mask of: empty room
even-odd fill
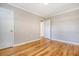
[[[79,56],[79,3],[0,3],[0,56]]]

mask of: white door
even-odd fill
[[[51,39],[51,38],[50,35],[51,37],[50,29],[51,31],[50,23],[50,19],[46,19],[48,20],[44,20],[44,34],[45,38]]]
[[[40,37],[44,37],[44,22],[42,20],[40,23]]]
[[[13,18],[13,12],[7,9],[0,7],[0,49],[11,47],[13,46],[14,38],[14,31],[13,33],[14,29],[13,31],[14,27],[14,25],[13,21],[14,23]]]

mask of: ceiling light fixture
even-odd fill
[[[43,4],[48,5],[48,2],[44,2]]]
[[[41,4],[48,5],[48,2],[44,2]]]

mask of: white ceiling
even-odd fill
[[[46,5],[42,3],[11,3],[11,5],[21,8],[27,11],[40,16],[44,17],[48,17],[56,15],[61,13],[65,11],[73,10],[74,9],[79,8],[79,3],[50,3],[47,5]]]

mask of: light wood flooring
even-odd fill
[[[39,41],[32,42],[28,44],[25,44],[21,46],[10,48],[8,48],[0,50],[0,56],[79,56],[79,46],[78,45],[74,45],[65,43],[52,40],[51,41],[47,39],[43,38],[44,39],[40,39]]]

